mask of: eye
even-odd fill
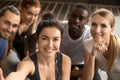
[[[10,26],[12,24],[8,21],[4,21],[4,23],[8,26]]]
[[[56,41],[54,42],[61,40],[58,38],[54,38],[53,41]]]
[[[75,19],[76,17],[77,19],[77,15],[73,13],[72,12],[71,17]]]
[[[30,12],[26,13],[31,16],[34,15]]]
[[[106,28],[107,26],[104,24],[101,25],[102,28]]]
[[[80,22],[81,21],[85,19],[85,17],[81,16],[79,18]]]
[[[37,14],[33,15],[36,17],[39,15]]]
[[[42,40],[49,40],[45,37],[42,37]]]
[[[18,24],[15,24],[11,27],[16,28],[20,27],[19,26]]]
[[[96,27],[97,25],[95,22],[91,22],[91,25],[92,27]]]

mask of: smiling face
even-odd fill
[[[29,26],[33,24],[36,19],[37,19],[39,15],[40,9],[39,7],[30,6],[30,8],[29,6],[26,10],[26,8],[21,10],[21,15],[22,23],[24,23]]]
[[[93,16],[91,22],[91,34],[95,42],[109,42],[111,33],[112,33],[114,29],[113,28],[110,24],[108,20],[107,19],[103,17],[98,14],[97,14]]]
[[[20,15],[17,15],[8,10],[8,11],[5,12],[4,16],[0,17],[0,37],[7,39],[9,38],[14,34],[15,34],[18,28],[18,26],[20,22]]]
[[[73,32],[80,32],[84,27],[84,26],[88,21],[88,12],[86,10],[79,8],[75,8],[72,12],[69,17],[69,30]]]
[[[39,52],[40,50],[41,55],[51,57],[49,56],[54,56],[59,49],[61,40],[61,34],[60,30],[54,27],[48,27],[46,28],[45,28],[40,32],[38,40]]]

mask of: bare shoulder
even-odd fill
[[[29,56],[27,56],[18,64],[32,64],[33,63]]]
[[[26,56],[18,65],[17,70],[25,70],[25,71],[29,73],[27,74],[32,74],[34,71],[34,64],[32,60],[31,60],[29,56]]]
[[[66,63],[67,63],[71,64],[71,60],[69,56],[68,56],[63,53],[62,54],[63,58],[63,62]]]
[[[71,66],[71,59],[66,55],[62,53],[63,58],[62,61],[63,59],[62,63],[63,61],[62,66],[62,80],[70,80],[70,76]]]

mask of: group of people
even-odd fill
[[[107,76],[108,76],[108,80],[119,80],[120,78],[119,76],[120,72],[119,65],[120,67],[120,49],[120,39],[112,32],[114,31],[115,19],[114,15],[111,11],[104,8],[98,9],[94,12],[90,19],[89,20],[90,15],[90,11],[88,6],[82,3],[78,3],[74,5],[72,11],[70,11],[68,18],[68,22],[63,25],[56,19],[55,18],[53,14],[48,14],[43,15],[41,20],[39,22],[39,15],[41,8],[39,0],[23,0],[17,8],[11,5],[11,6],[4,7],[4,8],[0,10],[0,80],[25,80],[27,77],[31,80],[78,80],[79,75],[81,72],[82,76],[82,80],[101,80],[100,75],[99,77],[98,70],[100,69],[106,72]],[[6,72],[7,60],[10,50],[14,50],[18,56],[20,60],[20,62],[18,63],[15,71],[11,71],[10,73],[6,75],[5,72]],[[75,70],[78,70],[78,74],[74,77],[73,75]],[[83,70],[83,72],[80,71]]]

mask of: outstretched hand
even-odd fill
[[[3,73],[1,67],[0,69],[0,80],[5,80],[3,76]]]

